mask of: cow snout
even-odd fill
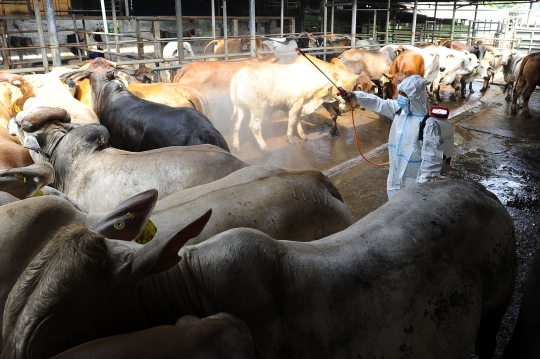
[[[440,69],[440,72],[444,72],[446,68],[444,67],[440,67],[439,71]]]

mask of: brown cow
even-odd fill
[[[250,48],[245,44],[249,44],[249,37],[245,37],[241,38],[227,38],[227,54],[237,54],[234,56],[238,56],[238,54],[249,55]],[[225,54],[225,39],[214,39],[207,44],[202,52],[205,56],[208,48],[212,45],[214,46],[213,50],[213,54]]]
[[[388,98],[397,99],[398,92],[396,87],[407,77],[414,74],[420,75],[424,79],[425,66],[424,68],[424,59],[421,54],[407,49],[394,59],[388,73],[383,75],[388,78],[391,82],[386,82],[383,88],[383,97]]]
[[[345,66],[349,72],[359,75],[361,73],[365,74],[377,85],[379,96],[382,96],[382,86],[381,79],[384,73],[388,73],[393,61],[398,54],[396,45],[388,45],[376,51],[357,49],[350,49],[343,52],[338,57]]]
[[[521,62],[521,66],[518,74],[516,84],[513,93],[511,108],[511,113],[516,115],[516,101],[519,96],[523,96],[523,113],[528,117],[530,117],[529,107],[528,104],[530,97],[536,86],[540,85],[540,53],[533,53],[525,56]]]

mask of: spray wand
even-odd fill
[[[351,111],[351,116],[353,127],[353,131],[355,139],[356,146],[358,151],[363,159],[369,163],[378,166],[385,166],[389,164],[389,162],[383,163],[381,164],[370,161],[369,159],[365,157],[360,148],[356,131],[354,120],[354,116],[352,100],[349,99],[349,104]],[[319,71],[323,74],[334,87],[338,90],[337,94],[346,100],[347,95],[347,91],[342,88],[337,86],[314,62],[299,48],[295,49],[302,55]]]

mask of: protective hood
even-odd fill
[[[410,109],[413,114],[422,115],[428,114],[428,100],[427,95],[426,86],[422,77],[418,75],[411,75],[403,80],[398,86],[398,90],[405,92],[410,100]]]

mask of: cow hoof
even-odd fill
[[[488,89],[487,88],[484,88],[480,89],[480,92],[484,92]]]
[[[470,89],[470,93],[475,93],[475,91],[471,90]]]
[[[237,146],[233,146],[233,150],[235,153],[239,153],[240,152],[240,148]]]
[[[263,155],[268,156],[272,155],[271,154],[271,151],[270,150],[266,148],[267,149],[261,149],[261,150],[263,154]]]
[[[530,112],[527,111],[526,113],[524,110],[524,114],[526,118],[530,118],[531,116]]]
[[[461,95],[461,98],[465,99],[467,97],[465,95]],[[456,100],[457,101],[458,101],[457,97]]]
[[[292,145],[296,145],[298,142],[296,140],[292,139],[288,139],[287,142]]]
[[[516,109],[512,108],[511,110],[511,114],[516,114],[517,113]]]

